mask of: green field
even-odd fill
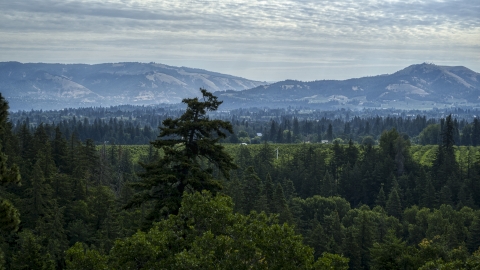
[[[301,144],[268,144],[274,156],[274,164],[278,165],[293,158],[293,154],[303,147],[310,148],[326,157],[326,163],[327,162],[332,153],[331,144],[325,144],[303,143]],[[434,160],[437,152],[438,146],[434,145],[428,145],[424,146],[420,145],[412,145],[410,148],[410,152],[413,159],[416,163],[430,167]],[[470,164],[480,161],[480,147],[462,146],[456,146],[455,149],[456,158],[462,168],[466,168]],[[133,162],[137,163],[144,156],[148,155],[149,145],[116,145],[116,151],[129,151]],[[242,147],[248,147],[252,156],[254,156],[265,146],[262,144],[251,144],[247,145],[233,144],[223,144],[227,152],[235,158],[241,146]],[[112,146],[106,146],[107,153],[110,151]],[[103,145],[98,147],[100,152]],[[277,148],[278,150],[278,159],[277,156]]]

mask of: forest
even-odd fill
[[[322,111],[303,108],[271,109],[265,108],[250,108],[227,111],[210,111],[206,114],[212,118],[231,122],[233,133],[229,133],[221,142],[259,144],[265,141],[272,143],[295,144],[306,142],[320,142],[327,140],[331,142],[335,139],[344,144],[351,140],[356,143],[362,144],[364,140],[378,140],[383,131],[395,128],[400,133],[408,135],[412,143],[420,145],[438,145],[440,141],[445,117],[451,114],[453,119],[455,145],[472,146],[480,145],[480,112],[476,110],[466,110],[458,108],[453,110],[419,111],[377,110],[352,111],[348,110]],[[90,138],[95,144],[144,145],[155,140],[158,135],[158,128],[166,118],[179,118],[185,111],[185,106],[175,105],[165,105],[164,107],[123,105],[105,108],[97,107],[43,111],[44,110],[18,111],[10,113],[10,121],[13,125],[14,133],[19,133],[21,129],[28,129],[32,134],[39,125],[43,125],[46,132],[52,137],[57,127],[68,140],[72,135],[84,142]]]
[[[113,116],[108,120],[95,116],[80,118],[71,115],[57,122],[37,117],[15,118],[9,115],[8,102],[0,95],[0,249],[0,268],[7,269],[480,269],[480,125],[477,119],[470,121],[448,115],[441,119],[387,117],[302,119],[296,116],[271,118],[263,121],[250,121],[243,117],[210,118],[209,113],[217,111],[222,102],[205,90],[202,98],[184,99],[184,109],[175,115],[162,111],[162,116],[148,113],[150,118]]]

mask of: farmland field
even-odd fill
[[[301,144],[268,144],[268,146],[273,152],[274,160],[274,164],[278,165],[293,158],[293,154],[300,148],[303,147],[312,148],[315,152],[320,153],[327,158],[326,162],[328,162],[332,152],[332,144],[317,144],[303,143]],[[437,152],[438,146],[434,145],[428,145],[424,146],[420,145],[412,145],[410,148],[410,152],[412,157],[415,162],[428,167],[432,166],[434,160]],[[466,168],[470,164],[480,161],[480,147],[462,146],[455,146],[455,152],[456,158],[461,168]],[[148,155],[150,147],[149,145],[118,145],[114,147],[119,151],[130,151],[131,158],[134,163],[140,161],[141,157]],[[223,144],[227,153],[231,155],[235,158],[241,146],[242,147],[248,147],[251,155],[254,156],[264,147],[264,144],[251,144],[247,145],[233,144]],[[104,150],[108,153],[111,149],[112,146],[106,146]],[[100,152],[103,146],[99,146],[98,149]],[[278,150],[278,159],[277,156],[277,148]]]

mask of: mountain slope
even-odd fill
[[[330,80],[307,82],[288,80],[239,92],[226,91],[216,93],[229,107],[262,106],[261,104],[267,104],[274,107],[286,106],[292,104],[334,108],[343,107],[359,108],[370,107],[388,107],[412,109],[420,107],[427,109],[435,107],[454,106],[478,106],[480,102],[480,74],[464,67],[439,66],[425,63],[410,66],[393,74],[359,78],[340,81]]]
[[[373,107],[408,109],[424,109],[465,106],[478,108],[480,104],[480,74],[461,66],[439,66],[432,64],[425,64],[412,65],[392,74],[342,80],[322,80],[307,82],[288,80],[270,84],[194,68],[176,67],[153,63],[112,63],[92,65],[80,64],[24,64],[16,62],[0,62],[0,91],[10,103],[12,110],[28,109],[61,109],[67,107],[94,106],[106,106],[122,104],[142,104],[177,103],[186,97],[198,96],[200,86],[214,92],[224,102],[223,109],[230,108],[302,106],[330,109],[341,108],[359,109]]]
[[[256,87],[265,83],[224,74],[198,69],[183,67],[175,67],[161,64],[149,63],[112,63],[92,65],[80,64],[54,64],[32,63],[24,64],[16,62],[0,62],[0,91],[9,101],[12,109],[60,109],[68,106],[72,107],[87,106],[105,106],[123,104],[142,104],[179,103],[183,98],[200,95],[199,88],[203,87],[212,91],[233,90],[237,91]]]

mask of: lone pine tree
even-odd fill
[[[147,219],[151,221],[157,220],[164,214],[177,214],[183,193],[205,190],[209,190],[213,193],[221,189],[220,182],[212,176],[215,167],[224,177],[229,178],[229,170],[237,168],[232,159],[218,143],[220,139],[226,138],[226,132],[233,133],[232,126],[229,122],[209,119],[207,112],[217,110],[222,101],[218,101],[216,96],[204,89],[200,89],[203,97],[197,98],[185,99],[181,101],[187,105],[185,113],[176,119],[166,118],[160,127],[160,133],[157,140],[151,143],[155,148],[160,149],[163,154],[160,158],[148,164],[141,164],[145,171],[140,174],[141,181],[132,184],[138,191],[126,207],[130,207],[148,202],[152,202],[151,212]]]

